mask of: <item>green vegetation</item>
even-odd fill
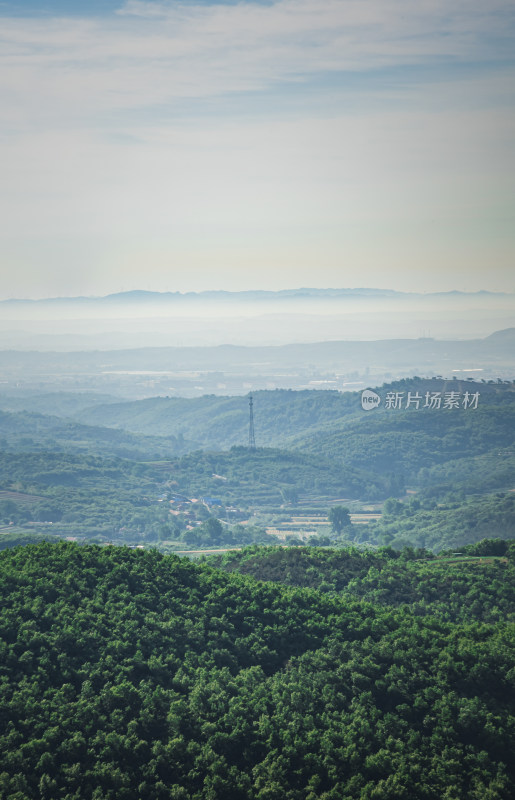
[[[504,431],[513,440],[513,419],[515,400],[515,384],[492,384],[412,378],[382,386],[380,391],[384,396],[387,391],[420,393],[422,397],[426,391],[481,391],[481,401],[478,409],[465,413],[436,413],[421,409],[408,412],[387,411],[382,407],[364,417],[361,408],[359,393],[321,390],[279,390],[254,392],[254,416],[258,446],[303,449],[332,458],[355,459],[360,468],[380,470],[374,462],[375,456],[386,457],[381,468],[390,471],[393,465],[387,459],[389,446],[394,445],[392,456],[404,470],[403,454],[416,433],[421,439],[418,448],[422,456],[416,463],[429,460],[424,466],[456,457],[456,445],[459,440],[468,455],[485,452],[493,444],[505,446]],[[143,400],[101,404],[92,404],[90,408],[78,407],[73,416],[78,421],[93,425],[100,425],[152,436],[171,436],[190,443],[190,449],[224,450],[246,443],[248,428],[248,405],[246,397],[224,397],[207,395],[199,398],[156,397]],[[370,461],[367,457],[368,445],[360,455],[359,441],[369,434],[371,444]],[[432,445],[454,429],[458,432],[435,449]],[[390,433],[388,446],[382,448],[380,438],[381,431]],[[349,431],[354,435],[347,443],[346,435]],[[446,456],[443,460],[437,456],[440,451]],[[469,443],[466,436],[469,432],[473,434]],[[399,444],[400,434],[406,446]]]
[[[257,526],[220,523],[202,503],[187,502],[182,513],[172,514],[167,495],[175,496],[170,487],[170,477],[174,472],[172,463],[136,463],[121,459],[46,453],[10,455],[0,453],[0,482],[17,490],[0,492],[0,524],[7,526],[0,533],[0,548],[36,540],[43,535],[47,538],[60,534],[98,541],[141,543],[171,548],[247,545],[255,542],[270,543],[276,540]],[[13,524],[24,529],[15,534],[9,533]],[[226,510],[222,507],[218,510],[223,516]]]
[[[382,387],[393,392],[480,389],[481,405],[475,410],[361,412],[358,393],[258,391],[254,401],[257,450],[245,449],[249,409],[245,398],[154,399],[124,404],[111,397],[70,394],[4,398],[0,420],[0,800],[511,800],[515,795],[515,485],[515,386],[411,379]],[[171,552],[242,548],[193,563]],[[91,542],[132,545],[98,547]]]
[[[183,437],[187,440],[195,443],[192,449],[225,450],[246,442],[248,434],[248,400],[244,397],[221,397],[213,395],[207,395],[203,397],[188,399],[172,397],[160,397],[137,401],[96,405],[87,410],[79,411],[76,418],[89,424],[98,424],[146,435]],[[357,413],[356,396],[352,393],[342,393],[335,391],[311,391],[274,390],[255,392],[255,418],[258,446],[284,447],[293,434]]]
[[[328,516],[328,520],[331,525],[333,532],[340,535],[346,527],[347,529],[351,524],[349,509],[343,506],[335,506],[330,509]]]
[[[513,566],[513,545],[495,543],[488,548],[505,553],[510,563],[498,564],[494,587],[481,577],[495,565],[455,567],[403,555],[349,553],[348,587],[362,560],[372,559],[367,573],[396,579],[388,605],[352,596],[258,581],[158,553],[60,543],[16,548],[0,552],[0,686],[2,709],[0,796],[6,800],[61,798],[65,800],[205,800],[414,800],[509,800],[515,795],[515,700],[513,670],[515,643],[513,628],[513,581],[502,579]],[[466,614],[453,599],[446,616],[438,600],[435,613],[419,613],[420,601],[391,596],[393,591],[408,593],[420,583],[425,594],[439,581],[447,587],[447,597],[457,597],[466,584]],[[345,568],[344,553],[273,550],[304,561],[312,582]],[[253,551],[250,558],[265,558],[269,551]],[[418,569],[427,581],[411,580]],[[381,590],[369,582],[367,594]],[[394,564],[405,571],[388,574]]]
[[[498,539],[482,541],[464,548],[460,559],[451,554],[438,557],[427,551],[407,548],[399,552],[391,548],[364,551],[351,547],[338,550],[311,548],[250,548],[220,556],[210,557],[209,563],[229,572],[237,572],[260,580],[313,589],[326,593],[363,598],[368,602],[395,607],[404,606],[416,616],[437,615],[451,622],[464,624],[472,620],[494,623],[515,623],[515,543]]]
[[[231,443],[245,440],[248,421],[247,398],[206,397],[193,400],[162,398],[128,403],[87,395],[45,395],[40,400],[45,411],[51,407],[69,418],[40,415],[33,410],[0,412],[0,526],[9,534],[13,525],[27,535],[58,535],[100,541],[158,546],[170,550],[190,547],[235,546],[268,541],[263,529],[280,517],[280,527],[302,537],[312,532],[292,521],[297,511],[326,519],[331,508],[348,507],[353,514],[371,502],[378,511],[385,500],[383,519],[365,524],[342,524],[332,517],[313,543],[363,544],[424,547],[436,552],[494,536],[511,539],[515,531],[513,505],[515,387],[511,385],[413,379],[394,383],[380,391],[420,393],[433,390],[481,391],[481,403],[478,409],[361,411],[358,394],[321,391],[276,391],[255,393],[255,416],[258,442],[266,439],[282,447],[259,447],[254,451]],[[36,399],[14,397],[2,400],[12,408],[37,406]],[[221,530],[199,529],[208,517],[221,520]],[[131,429],[125,430],[83,424],[86,419]],[[190,451],[195,444],[217,449]]]
[[[179,492],[188,492],[193,496],[214,495],[221,498],[224,504],[236,504],[277,507],[286,502],[296,501],[300,498],[307,502],[322,498],[326,499],[346,497],[357,498],[362,496],[385,497],[390,487],[388,481],[360,471],[327,461],[320,455],[307,455],[298,452],[263,448],[252,450],[242,447],[234,447],[228,452],[197,452],[183,456],[172,463],[171,474]]]
[[[183,442],[171,437],[145,437],[111,428],[81,424],[65,419],[31,412],[15,413],[0,411],[0,447],[11,452],[62,452],[77,454],[101,455],[139,460],[149,460],[165,457],[182,452],[186,449]]]
[[[428,479],[433,483],[445,480],[463,480],[470,476],[460,474],[467,459],[476,458],[476,470],[479,456],[484,459],[480,474],[489,472],[492,467],[497,468],[497,461],[503,450],[513,445],[515,426],[515,404],[512,399],[511,406],[486,405],[468,413],[438,412],[423,409],[379,414],[368,412],[372,418],[335,422],[328,431],[307,432],[291,443],[304,452],[323,453],[325,457],[340,460],[350,467],[385,476],[394,475],[399,479],[399,489],[405,484],[416,487],[427,485]],[[452,467],[446,472],[441,467],[451,461]],[[513,457],[509,463],[513,466]]]
[[[385,502],[381,520],[362,526],[354,535],[355,542],[366,540],[371,543],[381,545],[389,545],[399,549],[406,546],[423,547],[437,552],[449,549],[457,550],[470,543],[478,542],[483,539],[500,537],[507,539],[515,538],[515,495],[511,493],[497,493],[490,495],[463,497],[458,494],[447,496],[444,501],[437,504],[433,498],[423,494],[403,503],[392,498]]]
[[[0,521],[28,525],[52,525],[52,534],[56,530],[68,535],[105,536],[111,540],[122,528],[127,541],[142,537],[148,540],[156,540],[163,525],[171,530],[163,532],[166,536],[176,527],[166,507],[159,500],[162,483],[161,471],[148,465],[117,459],[46,452],[42,453],[0,453],[0,484],[33,497],[36,502],[28,503],[16,499],[0,500]]]

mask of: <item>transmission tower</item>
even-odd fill
[[[254,427],[253,410],[253,399],[252,395],[249,395],[249,434],[248,445],[249,449],[256,450]]]

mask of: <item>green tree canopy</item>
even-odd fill
[[[329,521],[333,530],[336,534],[340,534],[343,530],[345,528],[351,525],[350,512],[348,508],[340,505],[331,508],[328,515]]]

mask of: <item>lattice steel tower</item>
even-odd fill
[[[253,399],[252,395],[249,395],[249,432],[248,445],[249,449],[256,450],[254,427],[253,410]]]

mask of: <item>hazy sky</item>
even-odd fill
[[[1,283],[0,298],[109,293],[126,289],[178,290],[373,286],[409,290],[515,290],[515,6],[512,0],[288,0],[253,2],[32,1],[0,2]]]

